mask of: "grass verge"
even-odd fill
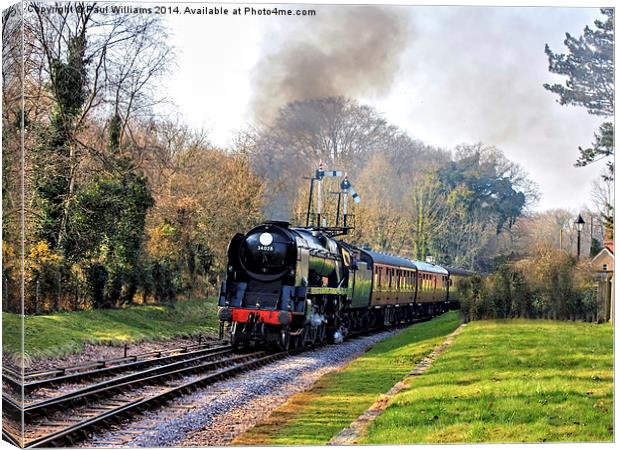
[[[414,325],[401,333],[377,344],[365,354],[352,362],[344,369],[325,375],[308,391],[293,396],[286,404],[275,410],[267,420],[237,438],[232,444],[239,445],[318,445],[327,443],[332,436],[348,425],[369,407],[380,395],[388,390],[401,379],[438,344],[460,324],[460,313],[451,312],[431,321]]]
[[[515,320],[511,321],[484,321],[470,323],[447,350],[427,372],[411,381],[410,388],[395,395],[385,412],[372,423],[362,444],[388,444],[577,441],[611,441],[613,437],[613,330],[611,325],[564,322]]]
[[[86,343],[119,345],[128,342],[136,342],[192,335],[217,330],[216,298],[205,300],[197,300],[179,301],[172,307],[153,305],[134,306],[115,310],[95,310],[72,312],[62,312],[45,315],[30,315],[25,317],[24,343],[26,358],[38,358],[59,356],[80,351]],[[20,336],[21,324],[19,315],[3,312],[2,317],[3,352],[16,354],[20,353]]]

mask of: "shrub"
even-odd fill
[[[593,288],[593,280],[591,267],[587,261],[579,261],[564,252],[554,249],[544,248],[539,250],[534,257],[511,264],[503,264],[493,273],[485,278],[482,289],[478,289],[475,296],[473,286],[463,288],[462,310],[467,319],[505,318],[511,317],[566,319],[591,320],[596,315],[597,303],[596,292]]]

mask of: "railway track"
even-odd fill
[[[3,416],[15,424],[21,423],[23,418],[25,431],[22,439],[17,431],[19,425],[3,427],[3,439],[24,448],[71,446],[98,431],[163,405],[175,398],[189,393],[199,388],[210,385],[293,354],[301,353],[308,348],[301,348],[273,354],[263,351],[248,353],[234,353],[230,345],[195,350],[131,362],[125,362],[108,367],[100,367],[93,370],[79,370],[67,371],[62,375],[43,378],[38,374],[22,385],[25,391],[32,393],[43,387],[62,386],[63,384],[99,380],[62,394],[40,400],[35,400],[22,404],[3,393]],[[350,337],[366,335],[367,331]],[[108,375],[114,378],[100,380]]]
[[[261,351],[247,354],[234,354],[214,361],[212,356],[197,357],[191,362],[181,361],[135,373],[87,386],[72,392],[45,400],[21,405],[8,397],[3,397],[4,404],[3,413],[17,423],[23,414],[25,426],[24,440],[18,437],[7,428],[3,429],[3,438],[14,443],[21,443],[23,447],[33,448],[38,447],[70,446],[87,437],[94,431],[160,406],[181,395],[282,358],[297,352],[284,352],[273,354]]]
[[[26,396],[41,388],[55,387],[63,384],[81,382],[112,376],[128,372],[179,361],[193,357],[231,349],[230,345],[222,345],[216,346],[205,344],[198,344],[183,347],[106,360],[101,360],[81,365],[29,372],[25,373],[22,380],[22,375],[16,371],[8,368],[3,368],[2,380],[5,385],[17,393],[22,393]]]

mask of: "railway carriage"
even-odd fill
[[[420,261],[414,261],[415,264],[418,269],[418,292],[415,300],[429,309],[428,313],[433,314],[444,311],[447,307],[449,287],[449,274],[447,270],[440,266]]]

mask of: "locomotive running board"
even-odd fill
[[[350,288],[340,288],[318,287],[309,287],[307,291],[309,295],[310,294],[321,295],[329,295],[327,294],[336,295],[350,295]]]

